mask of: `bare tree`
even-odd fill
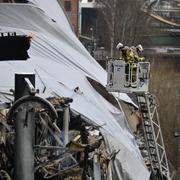
[[[122,43],[131,45],[140,42],[140,36],[147,30],[146,26],[147,18],[143,12],[141,11],[141,7],[144,2],[144,0],[97,0],[97,5],[99,10],[103,15],[103,17],[106,23],[108,31],[109,31],[110,46],[110,52],[111,56],[114,56],[114,48],[117,42],[122,42]]]
[[[109,38],[110,38],[111,45],[110,47],[111,51],[109,52],[111,52],[111,56],[115,55],[114,54],[113,52],[115,36],[115,25],[117,4],[117,0],[97,0],[97,5],[99,5],[99,9],[102,14],[103,14],[105,22],[106,22],[107,26],[108,29],[111,35]]]

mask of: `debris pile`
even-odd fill
[[[34,118],[35,122],[35,140],[33,149],[34,151],[34,162],[35,166],[34,169],[35,179],[63,179],[68,180],[72,179],[75,180],[97,178],[105,179],[108,174],[108,164],[111,159],[109,154],[107,153],[105,141],[100,131],[98,126],[93,125],[84,120],[80,115],[76,115],[70,110],[69,115],[68,143],[64,143],[65,138],[64,135],[63,122],[64,108],[68,106],[72,99],[68,98],[48,98],[49,102],[54,106],[58,114],[58,119],[56,120],[52,119],[51,113],[43,105],[36,102],[31,102],[33,107],[35,107],[35,114]],[[12,113],[11,109],[7,114],[0,113],[0,179],[11,180],[14,176],[14,161],[15,131],[14,124],[16,113]],[[12,111],[16,112],[18,108],[27,107],[28,102],[24,102],[17,107]],[[13,118],[10,121],[9,117]],[[26,125],[28,126],[28,121]]]

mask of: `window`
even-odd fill
[[[65,1],[64,3],[64,7],[66,11],[71,11],[71,1]]]

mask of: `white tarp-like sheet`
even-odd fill
[[[36,86],[40,91],[40,96],[47,96],[54,93],[60,96],[64,96],[73,98],[73,102],[70,107],[77,112],[82,114],[93,122],[101,126],[102,124],[107,140],[111,141],[111,148],[119,149],[120,151],[117,157],[116,162],[120,163],[121,170],[116,166],[120,179],[144,180],[149,179],[149,172],[145,166],[137,146],[132,135],[128,131],[125,125],[123,114],[117,109],[109,103],[91,86],[86,77],[90,77],[105,86],[107,74],[88,53],[73,33],[65,16],[62,9],[58,4],[56,0],[31,0],[32,4],[0,4],[0,32],[15,31],[19,34],[25,34],[34,36],[29,52],[30,59],[24,62],[16,61],[0,62],[0,92],[7,92],[14,87],[14,73],[30,72],[36,74]],[[74,92],[74,88],[78,86],[80,88],[81,94]],[[125,100],[128,96],[122,93],[121,98]],[[0,102],[5,99],[0,97]],[[43,95],[42,93],[45,88],[45,92]],[[127,101],[131,103],[130,99]]]

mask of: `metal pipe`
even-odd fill
[[[17,114],[15,121],[15,132],[16,130],[15,137],[15,180],[34,180],[34,153],[33,149],[34,141],[34,134],[35,124],[33,120],[34,116],[35,113],[33,108],[29,108],[27,109],[23,108],[19,108]]]
[[[34,180],[34,153],[33,149],[34,141],[34,128],[35,130],[34,114],[35,114],[34,109],[28,102],[27,106],[20,106],[17,108],[17,112],[15,120],[15,163],[14,161],[15,166],[14,177],[15,175],[15,180]],[[16,100],[20,98],[25,95],[29,95],[29,90],[25,82],[24,78],[29,78],[29,79],[34,87],[35,87],[35,75],[33,74],[15,74],[15,100]]]
[[[63,125],[63,138],[64,140],[63,143],[65,147],[69,141],[68,135],[69,129],[69,117],[70,119],[69,114],[69,105],[66,105],[64,109]]]
[[[55,123],[58,118],[58,115],[55,109],[50,102],[45,99],[41,98],[42,97],[34,96],[27,95],[25,96],[24,96],[15,101],[15,102],[9,111],[7,115],[7,122],[11,123],[15,110],[22,104],[25,103],[30,103],[32,102],[41,104],[45,108],[47,109],[50,114],[51,120],[52,118],[52,123]]]

